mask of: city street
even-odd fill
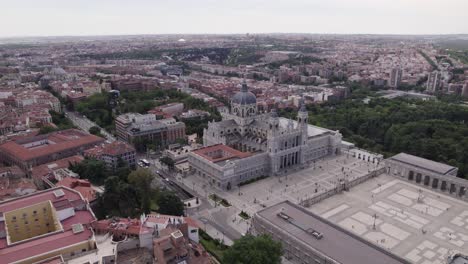
[[[100,133],[106,137],[109,142],[113,142],[117,139],[116,138],[110,134],[102,128],[101,128],[96,124],[87,118],[80,114],[76,112],[64,110],[64,112],[65,116],[69,118],[74,124],[75,125],[81,129],[88,132],[91,127],[95,126],[100,128],[101,129]]]

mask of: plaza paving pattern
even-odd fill
[[[446,259],[450,254],[468,252],[468,203],[456,199],[427,189],[422,189],[415,185],[394,178],[383,173],[378,177],[367,181],[353,188],[348,192],[336,195],[311,206],[310,210],[362,237],[407,259],[413,263],[420,264],[438,264],[446,263]]]

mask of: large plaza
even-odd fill
[[[457,252],[464,253],[468,252],[468,203],[456,199],[397,179],[386,174],[382,174],[376,178],[371,179],[350,190],[333,196],[311,206],[309,210],[350,231],[394,253],[407,259],[412,263],[427,264],[446,263],[446,259],[449,255]]]
[[[235,207],[252,215],[263,208],[276,204],[282,201],[288,200],[296,204],[332,189],[336,188],[339,180],[345,178],[350,181],[363,176],[376,169],[378,165],[354,158],[346,154],[342,154],[337,156],[332,156],[321,159],[311,164],[305,169],[292,170],[286,173],[282,176],[273,176],[248,184],[233,189],[229,191],[224,191],[210,185],[206,180],[197,175],[191,175],[183,179],[184,184],[188,187],[194,190],[202,196],[207,196],[210,194],[215,193],[226,199]]]

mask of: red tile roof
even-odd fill
[[[62,187],[55,187],[57,188],[50,189],[43,191],[24,196],[2,202],[0,202],[0,215],[6,212],[25,207],[42,202],[49,200],[53,203],[53,202],[61,200],[66,199],[70,201],[77,200],[82,200],[81,195],[77,192],[68,188]],[[54,194],[54,191],[60,189],[64,192],[64,195],[60,197],[56,197]]]
[[[83,156],[78,155],[77,155],[69,157],[45,164],[38,166],[32,168],[32,177],[39,180],[53,171],[60,169],[67,168],[69,167],[69,164],[78,163],[84,160]]]
[[[66,247],[82,242],[88,241],[93,235],[92,230],[84,228],[84,231],[76,234],[71,230],[40,238],[31,240],[26,243],[21,243],[14,246],[9,247],[0,249],[0,264],[10,263],[46,253],[47,252],[52,252],[60,248]]]
[[[84,201],[79,193],[66,187],[57,187],[0,203],[0,214],[49,200],[57,210],[73,207],[75,208],[75,214],[61,221],[63,228],[63,232],[51,233],[43,236],[21,241],[15,244],[8,245],[5,238],[0,239],[0,264],[14,262],[51,252],[80,243],[87,243],[93,236],[92,230],[88,228],[92,222],[96,220],[92,212],[83,206]],[[84,224],[84,231],[76,233],[73,232],[72,227],[75,224]],[[64,194],[57,198],[54,191],[61,190]],[[79,208],[85,208],[83,211]],[[4,230],[3,220],[2,225]]]
[[[70,177],[67,177],[56,183],[56,186],[63,186],[68,187],[77,191],[82,195],[84,199],[90,202],[95,200],[96,198],[96,191],[91,187],[91,183],[87,180],[82,179],[78,179]]]
[[[45,137],[49,142],[49,144],[28,148],[21,144],[21,140],[14,141],[10,141],[0,145],[0,151],[8,153],[13,156],[14,156],[23,161],[31,160],[40,157],[45,156],[75,148],[85,145],[92,144],[98,144],[105,141],[103,140],[105,139],[74,129],[67,130],[50,133]],[[35,139],[33,138],[27,142],[31,142]],[[40,140],[39,137],[43,138],[38,135],[38,141]]]
[[[212,162],[217,162],[229,159],[238,158],[245,158],[251,156],[251,152],[242,152],[225,145],[221,144],[216,144],[218,145],[214,145],[198,149],[192,152]],[[214,157],[209,155],[209,153],[215,152],[217,151],[222,151],[222,155],[221,155]]]

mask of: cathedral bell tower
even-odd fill
[[[308,112],[306,108],[305,104],[303,100],[301,100],[301,105],[297,115],[298,129],[302,130],[303,134],[303,139],[306,139],[307,137],[308,123]]]
[[[270,111],[270,116],[268,121],[269,127],[269,128],[268,132],[269,136],[276,136],[279,130],[279,118],[276,109],[272,109],[271,113]]]

